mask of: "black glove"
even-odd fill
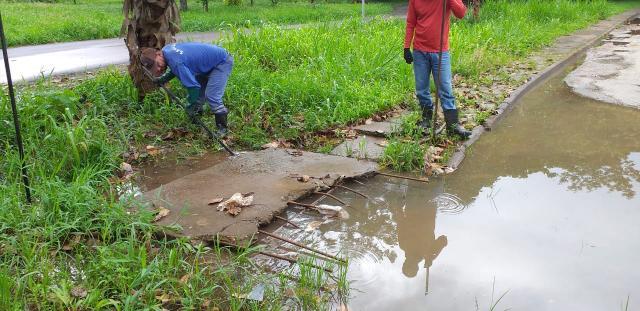
[[[195,87],[193,88],[187,88],[188,97],[187,98],[188,103],[185,109],[187,113],[191,120],[195,122],[195,118],[199,117],[202,112],[202,104],[199,100],[200,88]]]
[[[407,64],[411,64],[413,62],[413,58],[412,53],[410,49],[411,48],[404,48],[404,58]]]
[[[166,84],[169,81],[175,77],[175,75],[170,69],[165,72],[165,73],[158,77],[154,77],[152,78],[152,82],[159,86]]]

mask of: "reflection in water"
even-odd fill
[[[499,126],[476,143],[464,164],[456,173],[424,184],[378,176],[362,184],[351,185],[360,191],[376,197],[375,201],[367,201],[346,192],[335,192],[352,204],[350,219],[322,225],[320,233],[305,240],[335,252],[343,248],[351,260],[349,277],[355,290],[349,310],[464,310],[489,309],[499,296],[507,292],[496,309],[533,310],[609,310],[618,308],[629,295],[632,302],[640,296],[637,282],[640,278],[640,240],[631,238],[640,235],[636,220],[640,218],[640,111],[595,102],[571,95],[558,77],[528,95]],[[322,232],[336,232],[330,243],[322,238]]]

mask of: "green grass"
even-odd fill
[[[232,294],[244,293],[257,282],[271,284],[285,277],[260,274],[247,258],[253,249],[232,252],[214,245],[193,245],[186,240],[168,240],[153,238],[158,228],[151,223],[152,213],[133,201],[118,196],[114,179],[124,151],[132,145],[154,144],[204,146],[206,140],[200,136],[167,143],[144,134],[151,130],[161,133],[175,127],[186,127],[197,134],[201,131],[188,123],[182,111],[168,103],[161,93],[152,94],[141,103],[136,102],[137,94],[129,78],[114,70],[108,70],[72,88],[60,88],[46,81],[18,90],[18,95],[27,163],[35,200],[30,206],[24,203],[9,103],[3,95],[0,107],[0,209],[0,309],[86,309],[197,308],[207,302],[225,309],[278,309],[284,298],[282,282],[269,287],[265,304],[250,305]],[[222,42],[237,58],[225,100],[231,110],[231,125],[238,144],[254,147],[273,139],[299,140],[312,135],[317,131],[352,123],[399,104],[415,105],[410,94],[413,88],[412,68],[403,63],[398,41],[389,38],[403,38],[403,21],[377,20],[364,24],[357,20],[349,20],[339,25],[334,24],[290,30],[268,25],[255,33],[241,34]],[[527,54],[549,43],[554,37],[621,10],[621,5],[602,2],[499,1],[486,2],[480,22],[465,20],[453,24],[454,72],[471,81],[483,82],[479,75],[489,74],[496,68],[525,58]],[[424,149],[409,122],[391,143],[388,153],[397,166],[410,169],[420,167]],[[316,301],[319,286],[311,281],[323,279],[302,270],[304,281],[301,285],[299,306],[320,306],[325,300]],[[229,264],[221,266],[202,264],[212,260]],[[182,91],[174,80],[173,88]],[[347,283],[341,276],[339,284]]]
[[[122,1],[114,0],[78,0],[77,4],[68,1],[57,3],[14,3],[3,1],[0,4],[9,46],[27,45],[118,37],[122,21]],[[248,1],[238,6],[225,5],[220,1],[210,2],[208,12],[204,12],[199,2],[189,1],[190,10],[181,13],[182,22],[181,32],[213,31],[241,26],[258,26],[264,23],[290,24],[334,20],[360,15],[360,6],[349,2],[335,3],[319,2],[315,3],[283,1],[274,6],[270,0],[256,0],[254,6],[250,6]],[[366,5],[366,14],[371,15],[387,13],[392,10],[392,3],[371,3]]]

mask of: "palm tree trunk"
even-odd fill
[[[175,35],[179,30],[180,17],[178,9],[174,0],[124,0],[123,9],[124,19],[121,30],[121,35],[125,36],[124,39],[129,52],[130,62],[128,67],[128,71],[138,91],[139,99],[143,99],[148,92],[156,89],[156,86],[145,76],[140,64],[139,49],[145,47],[150,47],[160,49],[166,45],[175,42]]]

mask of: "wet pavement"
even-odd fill
[[[496,305],[495,310],[620,310],[629,297],[631,307],[640,299],[640,239],[640,193],[640,112],[634,109],[608,105],[574,95],[562,81],[564,71],[527,94],[508,116],[473,145],[466,160],[457,172],[425,184],[379,176],[349,186],[374,198],[368,200],[343,191],[333,192],[350,204],[350,218],[342,221],[327,221],[314,232],[303,232],[282,228],[281,234],[288,232],[299,240],[316,247],[334,252],[342,251],[350,257],[349,277],[352,287],[351,310],[487,310]],[[301,224],[318,219],[312,214],[296,215],[289,210],[289,217]]]
[[[566,77],[566,83],[577,93],[583,96],[607,102],[631,107],[640,108],[640,15],[625,25],[610,34],[604,44],[589,51],[584,63]]]

